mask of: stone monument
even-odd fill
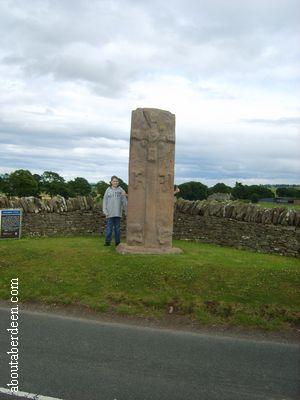
[[[116,250],[121,253],[178,253],[182,250],[172,247],[174,198],[174,166],[175,144],[175,115],[163,110],[151,108],[139,108],[132,112],[130,147],[129,174],[128,202],[126,244],[120,244]]]

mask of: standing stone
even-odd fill
[[[180,248],[172,248],[174,196],[174,164],[175,142],[175,116],[167,111],[150,108],[139,108],[132,112],[130,146],[129,177],[127,223],[127,243],[118,245],[117,250],[122,253],[128,252],[137,253],[158,253],[181,252]]]

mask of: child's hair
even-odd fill
[[[110,185],[113,179],[117,179],[119,182],[119,178],[118,177],[114,175],[114,176],[111,177],[110,183]]]

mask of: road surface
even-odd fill
[[[223,336],[144,327],[80,319],[28,311],[20,311],[19,319],[19,391],[66,400],[228,400],[286,400],[299,399],[299,344]],[[6,384],[10,381],[10,369],[6,352],[10,350],[10,336],[6,329],[10,324],[10,309],[1,307],[0,312],[1,331],[0,336],[0,388],[7,388]],[[12,397],[0,393],[0,399],[12,399]]]

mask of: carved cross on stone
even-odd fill
[[[132,112],[130,146],[129,177],[127,222],[127,244],[120,244],[116,249],[121,253],[131,252],[136,253],[168,253],[181,252],[180,249],[172,247],[174,197],[174,166],[175,144],[175,115],[167,111],[150,108],[139,108]]]

